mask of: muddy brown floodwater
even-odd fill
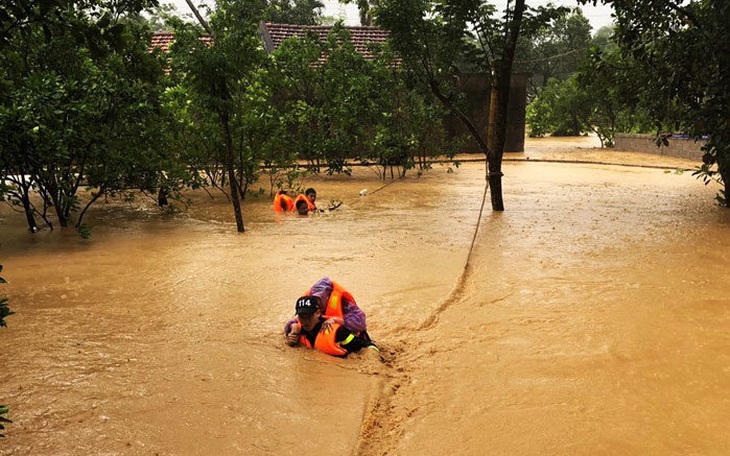
[[[92,210],[93,237],[86,241],[64,232],[25,234],[21,215],[0,211],[0,261],[13,314],[1,331],[0,403],[11,405],[6,439],[0,442],[1,455],[345,455],[728,455],[730,446],[730,213],[712,204],[717,187],[705,187],[682,168],[695,165],[665,157],[594,150],[591,137],[571,140],[528,140],[526,154],[514,154],[504,165],[505,213],[485,209],[470,256],[484,185],[484,163],[466,163],[450,171],[441,164],[419,178],[412,176],[383,188],[370,170],[357,170],[353,178],[316,178],[306,183],[317,187],[321,206],[336,198],[345,202],[341,209],[309,218],[275,218],[267,198],[245,202],[246,234],[236,234],[228,205],[219,197],[192,195],[196,203],[186,215],[164,216],[146,205],[106,204]],[[383,349],[384,363],[362,354],[339,360],[316,352],[285,347],[280,333],[297,296],[325,274],[347,286],[367,313],[370,332]],[[649,167],[549,162],[554,159],[656,166]]]

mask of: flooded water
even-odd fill
[[[730,448],[727,425],[730,416],[730,213],[712,204],[716,188],[706,187],[681,169],[689,164],[668,158],[593,150],[587,141],[529,140],[527,152],[504,164],[505,213],[494,213],[486,206],[470,256],[484,185],[484,164],[468,162],[450,171],[440,164],[420,178],[414,176],[385,186],[370,170],[358,170],[353,178],[313,178],[322,207],[332,198],[345,201],[340,209],[308,218],[274,216],[267,198],[245,202],[246,234],[236,234],[230,207],[222,198],[194,195],[195,204],[186,215],[162,215],[144,205],[102,204],[91,213],[93,237],[85,241],[65,232],[25,234],[22,216],[0,209],[0,258],[11,308],[17,312],[0,332],[3,343],[0,402],[11,406],[5,440],[0,441],[2,455],[292,455],[296,454],[425,455],[457,454],[534,455],[657,455],[680,454],[726,455]],[[368,315],[369,332],[383,349],[385,363],[362,354],[339,360],[316,352],[286,347],[280,332],[297,296],[325,274],[348,287]],[[625,163],[650,167],[541,162],[554,159]]]

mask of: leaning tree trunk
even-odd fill
[[[38,226],[34,214],[34,209],[30,201],[31,184],[21,172],[19,180],[14,180],[18,189],[17,193],[13,193],[21,203],[26,219],[30,233],[34,233],[38,231]]]
[[[233,143],[230,128],[230,120],[227,113],[222,113],[220,118],[225,140],[225,163],[230,189],[230,195],[233,208],[238,232],[245,232],[244,225],[240,203],[238,187],[235,172],[235,163],[233,149]]]
[[[38,227],[34,216],[34,212],[27,192],[24,188],[21,198],[22,204],[28,225],[29,230],[32,234],[38,231]]]

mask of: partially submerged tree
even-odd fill
[[[376,56],[373,60],[365,59],[352,44],[348,30],[338,24],[331,29],[326,39],[322,40],[314,33],[285,40],[272,56],[273,63],[269,76],[270,91],[276,95],[272,100],[278,111],[280,127],[275,135],[289,151],[295,143],[300,157],[308,162],[313,172],[349,173],[354,161],[375,167],[381,177],[386,178],[386,168],[393,175],[403,176],[416,162],[416,158],[427,153],[429,141],[435,150],[442,151],[441,112],[437,109],[431,109],[420,94],[407,85],[391,51],[387,47],[371,49]],[[275,156],[288,157],[284,149]]]
[[[526,120],[530,127],[530,135],[535,136],[541,136],[548,133],[554,136],[578,136],[589,130],[594,110],[590,102],[592,97],[578,83],[577,78],[574,76],[564,80],[552,78],[546,86],[538,89],[536,96],[527,108]]]
[[[652,85],[646,74],[631,58],[623,57],[615,46],[604,46],[603,51],[596,46],[584,62],[582,67],[570,77],[564,80],[553,79],[546,87],[539,89],[536,96],[527,108],[527,121],[530,126],[530,134],[534,136],[549,134],[557,136],[573,136],[589,132],[596,133],[603,147],[613,147],[616,132],[635,132],[648,131],[654,126],[649,121],[645,104],[653,102],[649,97],[643,98],[635,88],[642,85]]]
[[[377,24],[389,30],[393,45],[408,70],[413,72],[444,106],[463,123],[487,158],[487,178],[490,186],[492,209],[496,211],[504,210],[501,167],[506,134],[506,118],[510,83],[517,41],[524,29],[533,33],[563,9],[545,8],[529,9],[524,0],[509,2],[501,17],[496,17],[496,8],[489,3],[477,0],[450,2],[415,0],[382,0],[376,10]],[[466,70],[483,72],[489,76],[492,91],[489,137],[485,136],[459,104],[458,74]]]
[[[218,0],[210,21],[212,43],[199,39],[208,32],[199,27],[179,21],[175,23],[176,40],[171,49],[173,73],[181,78],[180,83],[187,92],[195,116],[208,119],[202,126],[212,128],[207,138],[212,141],[211,147],[222,165],[229,187],[228,195],[233,207],[237,230],[243,233],[244,225],[240,202],[245,190],[241,184],[241,174],[235,171],[258,167],[258,158],[246,153],[245,135],[242,130],[246,123],[246,104],[250,98],[256,72],[264,62],[265,56],[260,40],[256,34],[256,28],[264,7],[264,1],[244,2],[229,0]]]

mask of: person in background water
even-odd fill
[[[344,357],[353,352],[357,352],[366,347],[375,349],[379,352],[378,348],[364,331],[358,336],[341,324],[336,322],[329,326],[325,326],[326,320],[321,311],[322,303],[320,298],[316,296],[302,296],[295,302],[295,310],[297,317],[290,330],[286,335],[286,343],[290,346],[304,345],[309,348],[315,348],[333,356]]]
[[[309,212],[309,209],[307,204],[306,201],[302,200],[297,200],[295,204],[296,208],[295,208],[298,215],[301,216],[308,216]]]
[[[283,190],[278,190],[275,195],[273,205],[274,212],[279,213],[283,213],[293,211],[295,207],[295,204],[292,198],[288,196],[287,192]]]
[[[294,203],[297,207],[298,211],[298,205],[300,201],[306,203],[309,212],[316,212],[317,208],[315,202],[317,195],[315,189],[310,187],[310,188],[306,189],[304,194],[300,194],[295,198]]]
[[[328,277],[323,277],[314,284],[304,295],[320,298],[318,302],[322,316],[325,317],[324,327],[329,328],[338,323],[357,335],[362,335],[369,339],[367,331],[366,315],[358,306],[352,294],[345,289],[339,284]],[[290,333],[292,324],[296,323],[297,318],[287,321],[284,331],[286,336]]]

